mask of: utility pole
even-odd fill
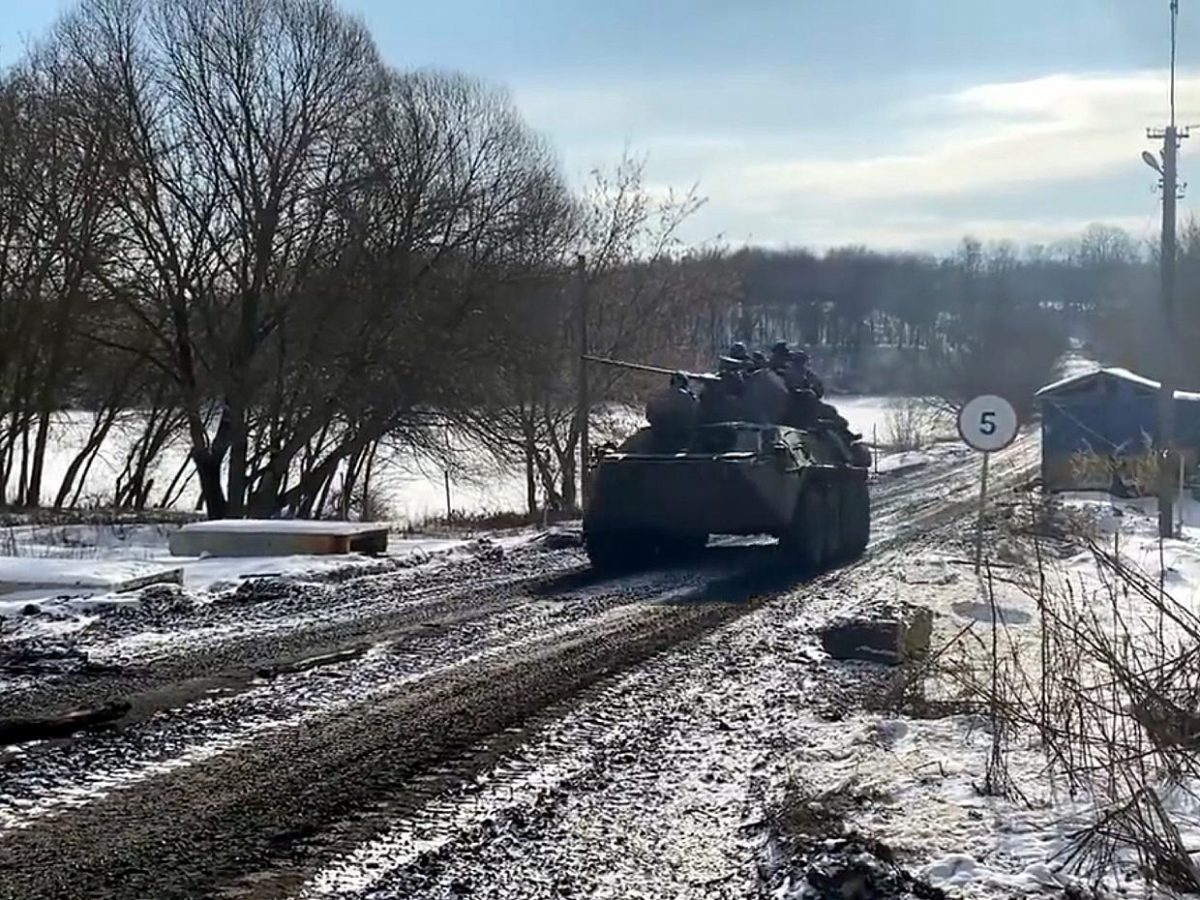
[[[578,403],[577,412],[579,432],[579,473],[580,483],[579,504],[581,510],[587,509],[590,489],[588,470],[590,451],[589,431],[590,403],[587,362],[586,357],[589,352],[588,323],[589,315],[589,302],[586,278],[586,261],[584,255],[579,254],[576,261],[578,300],[578,337],[579,349],[578,372]]]
[[[1162,326],[1160,347],[1163,364],[1158,402],[1158,437],[1157,448],[1159,459],[1159,536],[1165,538],[1174,536],[1173,509],[1177,487],[1175,456],[1175,381],[1178,360],[1175,333],[1176,207],[1179,191],[1177,164],[1178,149],[1182,140],[1188,136],[1188,128],[1177,128],[1175,114],[1175,73],[1178,0],[1170,0],[1170,61],[1169,90],[1170,124],[1164,129],[1149,129],[1148,138],[1162,140],[1161,165],[1147,152],[1142,158],[1162,175],[1163,208],[1160,256],[1161,316]]]

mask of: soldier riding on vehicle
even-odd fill
[[[676,371],[670,377],[668,389],[652,397],[648,403],[646,411],[647,419],[655,433],[666,443],[679,444],[685,442],[697,423],[699,402],[690,388],[688,376],[683,372]]]

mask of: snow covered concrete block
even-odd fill
[[[860,660],[895,665],[914,659],[918,659],[928,654],[932,632],[932,611],[923,607],[911,607],[900,611],[888,611],[876,617],[839,619],[820,630],[820,637],[823,648],[833,659],[848,660]]]
[[[169,537],[170,552],[176,556],[258,557],[360,553],[367,554],[381,554],[387,552],[389,528],[386,524],[319,521],[309,520],[213,520],[185,525]]]
[[[59,592],[81,595],[101,593],[127,593],[155,584],[182,584],[182,568],[146,561],[4,557],[0,559],[0,615],[4,615],[5,601],[28,601]]]

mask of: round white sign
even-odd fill
[[[985,452],[994,452],[1005,448],[1015,439],[1018,429],[1018,417],[1012,405],[1002,397],[991,395],[981,395],[971,400],[960,409],[958,417],[958,430],[963,440],[974,449]]]

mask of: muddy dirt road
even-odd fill
[[[947,452],[931,465],[874,484],[875,538],[864,560],[804,584],[777,571],[770,546],[732,541],[717,543],[692,567],[598,579],[572,542],[480,543],[468,555],[320,581],[261,580],[201,608],[170,598],[137,616],[100,623],[80,645],[85,656],[8,671],[0,717],[123,699],[132,708],[115,728],[0,750],[0,898],[310,898],[636,896],[749,896],[754,889],[756,780],[774,747],[804,739],[804,718],[827,713],[828,691],[812,690],[811,630],[837,611],[882,600],[889,567],[960,524],[974,502],[976,457]],[[1030,474],[1036,447],[1024,440],[994,462],[999,490]]]

